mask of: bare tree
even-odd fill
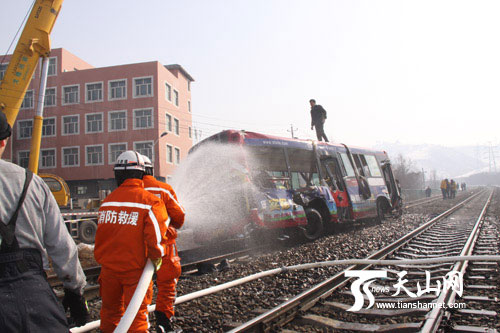
[[[400,153],[396,158],[394,165],[394,172],[396,179],[398,179],[402,188],[407,189],[419,189],[423,187],[422,181],[423,177],[421,171],[413,171],[416,169],[413,163],[410,158],[406,158]]]

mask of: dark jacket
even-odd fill
[[[326,118],[327,118],[327,114],[324,108],[320,105],[314,105],[311,109],[311,126],[318,124],[319,125],[323,124]]]

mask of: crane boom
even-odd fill
[[[37,64],[38,60],[42,57],[47,57],[50,53],[50,34],[62,5],[63,0],[36,0],[30,14],[8,66],[3,79],[0,83],[0,110],[4,112],[10,125],[14,126],[15,121]]]

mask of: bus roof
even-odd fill
[[[248,131],[242,130],[224,130],[203,140],[191,148],[190,151],[191,152],[201,145],[213,141],[217,142],[238,143],[250,145],[268,145],[279,146],[301,147],[311,146],[315,141],[318,148],[328,149],[330,147],[345,149],[344,144],[340,143],[325,142],[308,139],[288,138]],[[345,145],[352,151],[379,154],[387,156],[385,151],[362,147]]]

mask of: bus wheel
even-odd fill
[[[97,226],[95,222],[90,220],[85,220],[87,221],[82,221],[79,227],[79,239],[83,242],[89,244],[93,244],[95,240],[96,230],[97,230]]]
[[[384,206],[382,201],[380,200],[378,201],[377,202],[377,215],[376,220],[377,224],[381,224],[384,219],[385,219],[384,210]]]
[[[303,233],[304,237],[308,240],[314,240],[320,237],[323,233],[324,226],[322,217],[320,213],[316,209],[312,208],[308,208],[305,210],[307,221],[307,226],[303,229]]]

